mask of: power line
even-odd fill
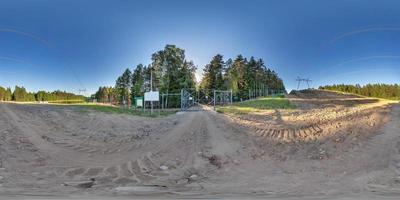
[[[299,90],[301,83],[302,82],[306,82],[307,86],[307,89],[311,88],[310,87],[310,82],[311,82],[313,81],[308,78],[307,79],[303,78],[300,78],[299,76],[295,79],[298,83],[297,88],[297,90]]]
[[[86,93],[86,89],[80,89],[78,91],[80,96],[81,94],[82,91],[84,95]]]
[[[0,28],[0,32],[7,32],[16,34],[24,36],[32,39],[37,41],[41,43],[49,49],[54,51],[56,52],[56,56],[61,60],[66,57],[62,57],[60,56],[64,54],[60,54],[55,50],[57,50],[50,42],[44,39],[37,35],[27,32],[11,28]],[[64,68],[66,68],[71,71],[72,75],[76,80],[81,88],[85,88],[78,91],[80,92],[86,92],[86,88],[81,80],[76,73],[73,68],[67,65],[63,65]],[[0,59],[4,59],[11,60],[17,62],[26,62],[21,60],[2,56],[4,57],[0,57]]]

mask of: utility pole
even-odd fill
[[[150,84],[151,86],[151,91],[153,91],[152,88],[153,90],[152,81],[152,68],[150,68],[151,76]]]
[[[299,90],[300,84],[302,80],[300,77],[297,77],[296,81],[298,82],[297,90]]]
[[[307,89],[311,88],[310,87],[309,83],[313,81],[308,78],[307,79],[301,78],[298,76],[296,80],[298,83],[297,90],[299,90],[301,82],[306,82],[308,88]]]
[[[311,82],[311,80],[309,79],[304,80],[306,81],[308,88],[310,88],[309,82]]]

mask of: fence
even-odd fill
[[[191,89],[182,89],[180,93],[160,93],[160,102],[153,102],[153,108],[157,110],[158,109],[162,111],[167,110],[173,110],[179,109],[183,111],[194,110],[202,110],[202,106],[207,106],[214,107],[220,105],[224,105],[229,104],[235,102],[239,102],[253,99],[263,97],[286,94],[286,90],[276,90],[264,88],[265,89],[259,89],[233,92],[232,90],[223,90],[201,89],[189,88]],[[148,102],[144,102],[144,110],[148,110],[152,105]]]

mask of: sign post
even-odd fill
[[[134,100],[135,100],[134,102],[135,108],[139,108],[139,107],[143,109],[144,107],[144,97],[142,96],[138,97],[135,97]]]
[[[148,101],[152,102],[151,103],[151,115],[153,112],[153,101],[154,101],[158,102],[159,100],[159,92],[157,91],[151,91],[149,92],[145,92],[144,97],[145,102]]]

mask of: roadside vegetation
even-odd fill
[[[263,97],[265,98],[260,98],[252,100],[250,100],[242,102],[234,103],[230,105],[224,106],[220,106],[216,108],[216,111],[220,113],[237,114],[246,114],[256,112],[261,112],[266,110],[275,109],[295,109],[296,107],[295,105],[291,103],[288,99],[280,97]]]
[[[400,100],[400,85],[396,84],[369,84],[362,86],[358,84],[354,85],[351,85],[339,84],[337,85],[332,85],[322,86],[318,88],[320,89],[327,90],[336,91],[355,94],[364,96],[369,97],[373,97],[386,99],[395,100]]]
[[[240,55],[233,59],[230,58],[224,61],[223,56],[219,54],[213,57],[209,64],[206,65],[203,72],[203,77],[200,83],[199,88],[210,92],[215,89],[218,90],[232,90],[234,100],[243,100],[250,99],[256,96],[262,96],[265,92],[267,90],[274,93],[284,93],[285,88],[282,80],[275,71],[267,67],[263,60],[253,57],[247,58]]]
[[[157,110],[153,110],[153,112],[151,115],[150,110],[146,110],[146,112],[144,112],[140,109],[126,108],[116,106],[108,105],[102,105],[87,103],[83,103],[85,104],[78,104],[72,105],[70,106],[75,106],[83,111],[87,111],[92,110],[105,113],[112,114],[125,114],[138,116],[151,117],[158,117],[167,116],[173,114],[177,112],[177,110],[165,110],[161,111]]]
[[[33,92],[29,92],[23,87],[19,86],[15,86],[14,90],[11,90],[11,88],[5,88],[0,86],[0,101],[7,101],[24,102],[45,101],[50,103],[55,102],[61,102],[70,103],[83,102],[87,99],[82,95],[78,95],[71,93],[59,90],[51,92],[43,91]]]
[[[48,101],[49,104],[82,104],[80,103],[84,104],[87,102],[83,100],[59,100],[57,101]]]
[[[116,80],[114,86],[107,86],[99,87],[98,91],[89,98],[84,96],[57,90],[53,92],[42,91],[34,92],[27,91],[24,87],[16,86],[13,90],[9,88],[0,87],[0,101],[31,102],[44,102],[54,104],[73,104],[89,102],[105,103],[115,105],[124,105],[129,106],[134,104],[135,97],[142,97],[146,91],[158,91],[162,94],[168,94],[163,98],[164,108],[173,108],[180,107],[182,101],[178,97],[183,89],[192,89],[196,88],[202,90],[205,97],[212,96],[213,90],[225,90],[232,91],[232,97],[233,101],[240,101],[249,99],[274,93],[285,93],[285,88],[282,80],[275,71],[267,67],[263,60],[258,58],[252,57],[247,58],[241,55],[234,58],[224,59],[223,55],[219,54],[215,55],[204,68],[203,75],[204,77],[198,85],[195,76],[197,67],[192,61],[187,59],[185,55],[185,50],[174,45],[166,45],[163,49],[156,52],[151,55],[151,63],[146,65],[140,63],[133,69],[127,68]],[[134,112],[128,110],[116,112]]]
[[[225,60],[222,54],[216,54],[204,68],[203,77],[200,84],[196,85],[195,73],[197,66],[191,61],[186,59],[185,50],[173,45],[166,45],[165,48],[152,54],[151,59],[151,63],[147,65],[142,64],[138,64],[135,69],[126,69],[116,80],[115,87],[100,87],[96,93],[90,97],[98,102],[105,102],[115,104],[131,104],[136,96],[143,96],[144,92],[152,90],[158,91],[162,94],[180,94],[181,89],[192,89],[197,87],[205,92],[207,96],[211,96],[212,90],[232,90],[234,100],[244,100],[256,96],[260,96],[262,92],[267,90],[271,93],[280,93],[286,91],[282,80],[275,71],[267,67],[263,60],[253,57],[247,58],[241,55],[233,59],[229,58]],[[167,107],[180,107],[180,99],[172,96],[166,96]],[[152,77],[153,83],[151,87],[150,81]]]

